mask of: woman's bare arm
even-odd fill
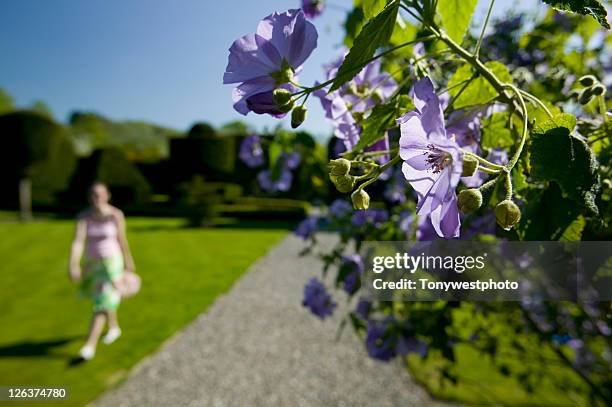
[[[135,271],[135,267],[134,263],[129,246],[127,238],[126,229],[126,224],[124,215],[122,211],[116,208],[115,216],[117,224],[118,230],[118,239],[122,252],[124,260],[125,269],[129,271]]]
[[[75,234],[71,249],[69,271],[70,278],[75,282],[81,280],[81,269],[80,264],[84,249],[86,236],[86,223],[85,219],[80,218],[77,222]]]

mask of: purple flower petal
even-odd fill
[[[243,83],[234,89],[232,93],[232,98],[234,102],[233,106],[235,110],[244,115],[245,115],[251,110],[248,106],[247,100],[256,95],[269,93],[271,96],[275,86],[274,80],[270,77],[260,77]]]
[[[306,20],[305,16],[302,10],[298,9],[294,9],[283,13],[273,13],[260,22],[257,29],[257,34],[271,42],[294,70],[301,66],[316,47],[318,34],[313,24]]]
[[[282,63],[282,59],[276,48],[267,40],[256,34],[248,34],[235,41],[229,49],[230,53],[226,70],[224,74],[223,83],[226,84],[244,82],[260,77],[268,76],[272,72],[278,71]]]
[[[421,114],[422,126],[428,134],[436,134],[439,136],[445,137],[446,133],[442,108],[439,99],[434,90],[434,86],[430,79],[426,77],[416,82],[410,92],[410,94],[417,109]]]

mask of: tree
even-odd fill
[[[0,151],[0,172],[5,184],[11,184],[18,183],[20,213],[23,220],[31,219],[31,212],[33,192],[32,187],[39,187],[48,204],[54,194],[64,188],[75,167],[76,159],[66,129],[52,120],[33,111],[16,111],[11,113],[0,116],[0,137],[3,142],[3,147]],[[38,176],[45,181],[37,182]]]
[[[9,112],[13,110],[14,110],[14,106],[12,98],[9,94],[2,89],[0,87],[0,114],[8,113]]]

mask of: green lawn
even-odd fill
[[[118,313],[124,333],[120,340],[109,346],[99,344],[97,357],[91,362],[76,364],[70,362],[84,341],[90,316],[90,302],[77,298],[77,289],[67,278],[67,268],[69,249],[74,226],[72,221],[60,220],[36,221],[25,225],[0,219],[0,256],[2,263],[0,277],[0,385],[68,386],[70,394],[70,405],[83,405],[126,378],[130,369],[142,358],[158,349],[163,342],[202,312],[221,294],[228,291],[232,285],[256,259],[262,256],[288,232],[285,227],[262,229],[261,223],[233,224],[213,229],[190,229],[182,227],[184,221],[176,219],[128,218],[128,236],[138,270],[143,280],[143,287],[139,295],[124,302]]]

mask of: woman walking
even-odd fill
[[[98,182],[91,186],[89,193],[90,207],[78,216],[75,237],[71,247],[70,264],[69,270],[71,279],[75,282],[81,282],[84,292],[93,299],[93,314],[89,332],[85,345],[80,349],[80,356],[85,360],[91,360],[95,355],[97,343],[106,322],[109,328],[103,339],[104,344],[111,344],[122,334],[118,323],[117,310],[121,300],[120,287],[124,272],[134,272],[134,264],[130,251],[126,236],[124,215],[121,210],[109,204],[110,194],[106,184]],[[80,264],[85,252],[82,270]]]

